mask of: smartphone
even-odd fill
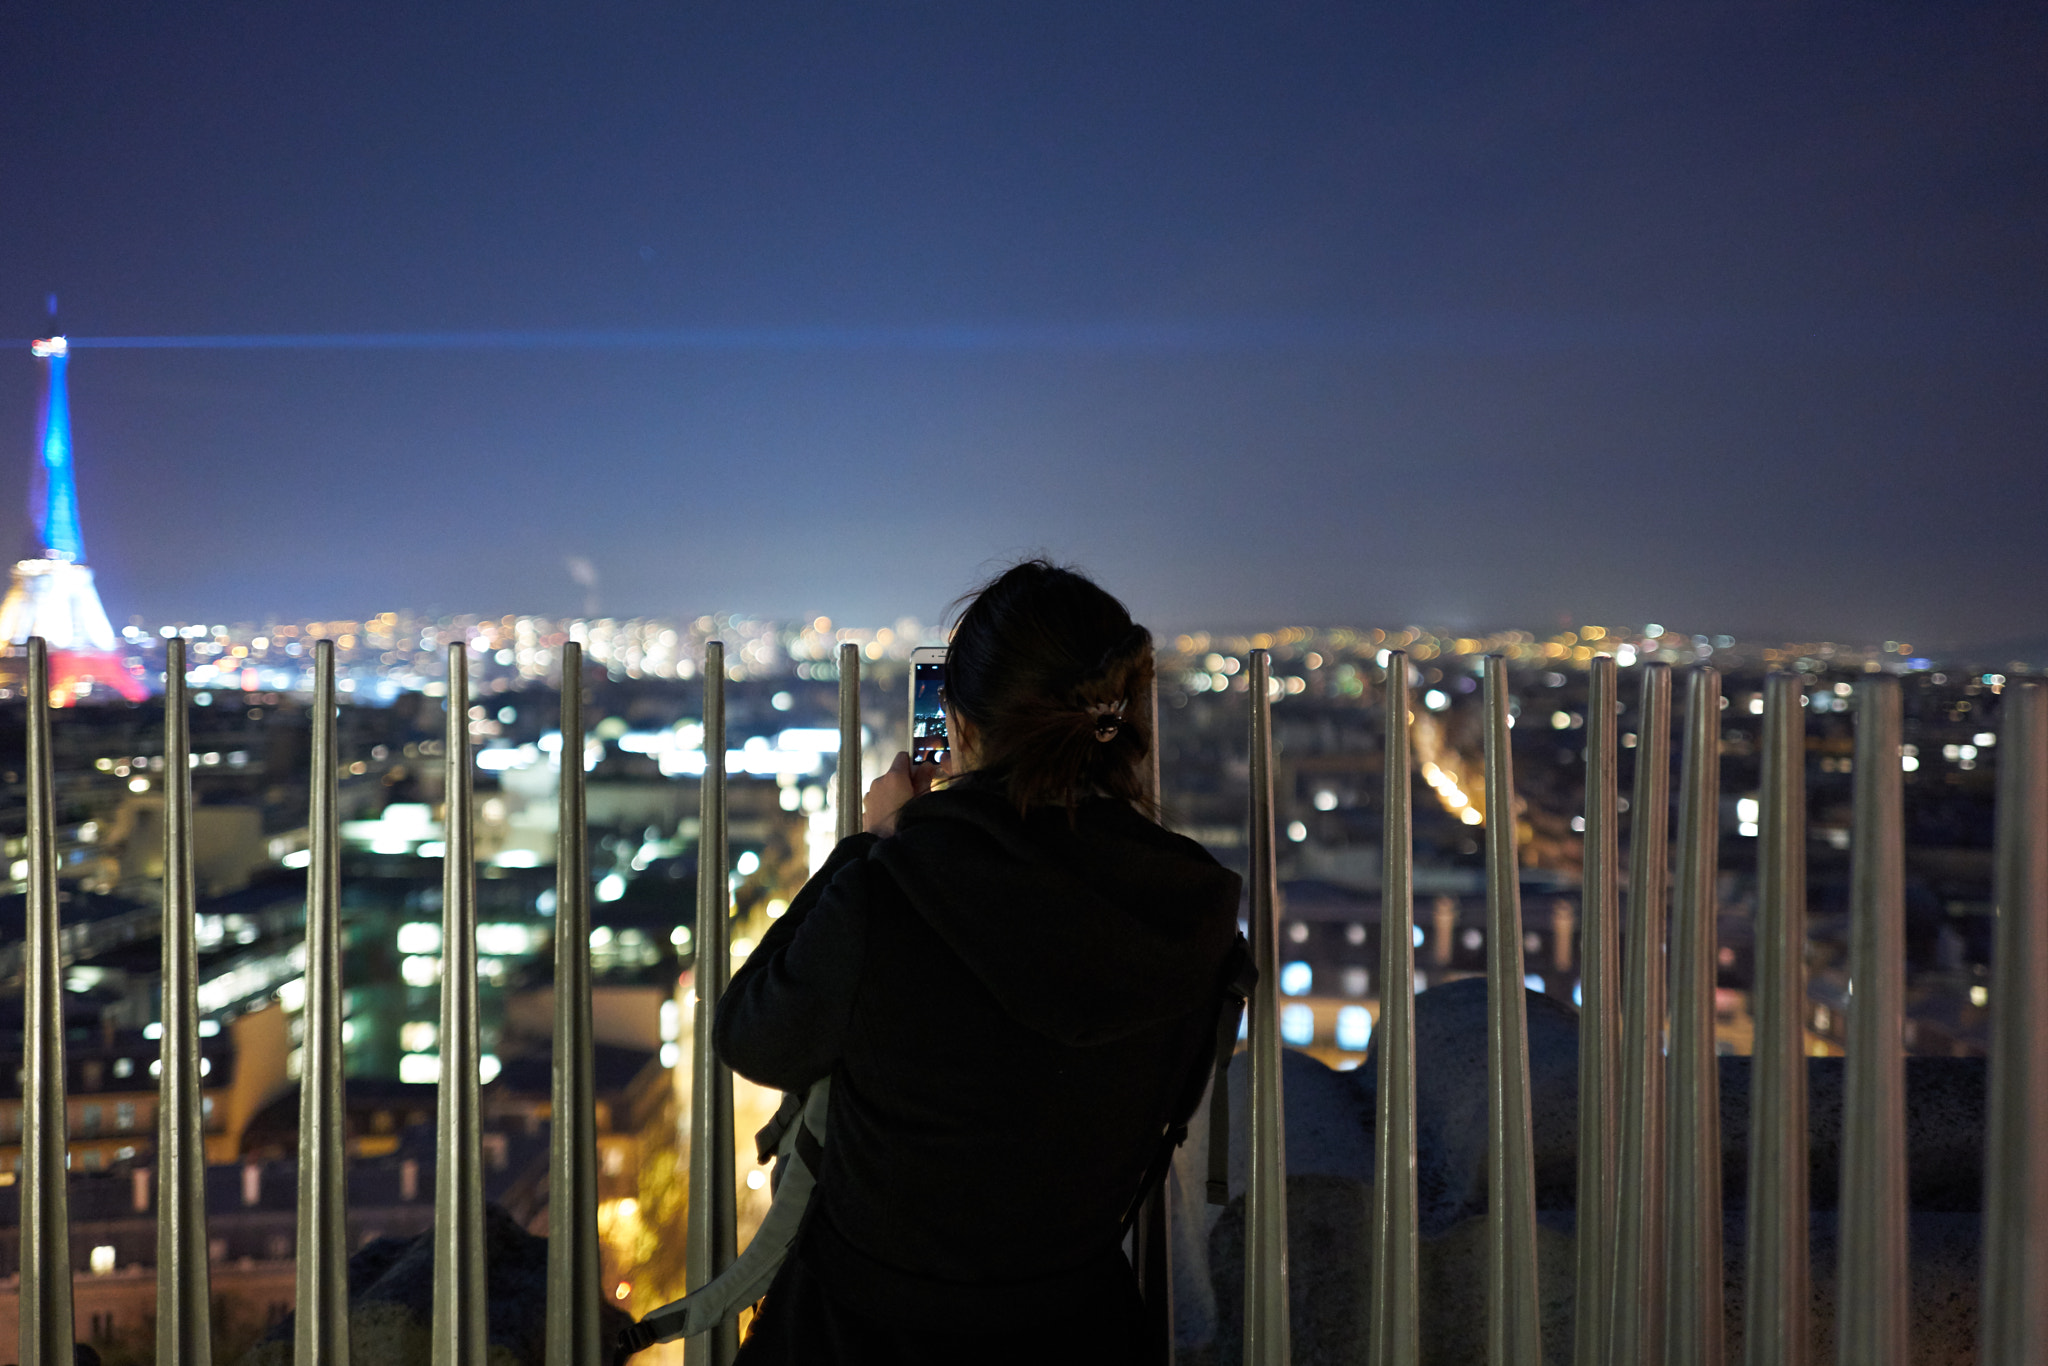
[[[948,755],[947,725],[943,702],[946,648],[941,645],[915,648],[911,653],[909,751],[913,765],[943,763]]]

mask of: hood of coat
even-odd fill
[[[870,856],[886,868],[921,915],[1018,1022],[1061,1043],[1084,1046],[1111,1040],[1216,1002],[1222,963],[1235,934],[1241,880],[1193,841],[1164,830],[1118,801],[1102,797],[1079,804],[1071,822],[1064,807],[1020,815],[1002,794],[964,783],[913,801],[901,813],[897,835],[876,845]]]

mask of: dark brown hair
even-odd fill
[[[978,731],[979,776],[1001,786],[1020,809],[1049,804],[1072,805],[1096,791],[1125,800],[1151,815],[1155,806],[1141,770],[1152,741],[1145,714],[1153,681],[1152,638],[1119,601],[1079,572],[1034,558],[1013,566],[970,595],[951,636],[945,688],[948,705]]]

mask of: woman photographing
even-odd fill
[[[1188,1078],[1213,1052],[1218,977],[1234,941],[1240,880],[1194,843],[1156,825],[1142,775],[1153,742],[1133,703],[1152,688],[1151,637],[1115,598],[1076,572],[1033,560],[1008,570],[974,595],[957,622],[947,659],[948,780],[936,787],[901,754],[867,792],[863,832],[842,842],[732,979],[716,1015],[715,1048],[736,1073],[789,1092],[832,1078],[822,1172],[794,1250],[774,1279],[739,1361],[745,1366],[785,1363],[1144,1362],[1156,1357],[1131,1269],[1120,1249],[1125,1219]]]

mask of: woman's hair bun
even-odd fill
[[[1119,665],[1129,662],[1142,651],[1148,652],[1152,642],[1150,632],[1143,626],[1134,622],[1131,626],[1107,647],[1096,662],[1087,681],[1112,677]]]
[[[1038,558],[1007,569],[971,596],[957,621],[948,655],[946,692],[952,707],[978,730],[979,771],[1003,785],[1020,807],[1073,802],[1096,791],[1121,797],[1149,810],[1154,803],[1141,778],[1141,761],[1150,753],[1150,735],[1139,710],[1150,694],[1153,667],[1150,632],[1133,621],[1122,603],[1081,574]]]

